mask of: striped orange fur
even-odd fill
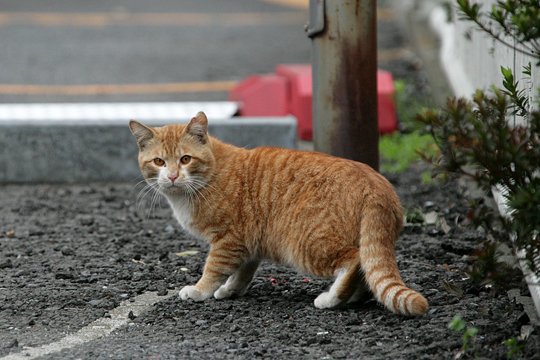
[[[402,228],[403,215],[399,200],[390,183],[382,176],[365,164],[317,153],[265,147],[248,150],[226,144],[208,135],[206,115],[200,113],[187,125],[173,125],[157,128],[151,128],[134,121],[130,122],[130,128],[139,145],[139,162],[142,173],[149,184],[156,187],[167,199],[177,219],[186,230],[210,243],[210,249],[201,279],[194,285],[184,287],[180,292],[180,298],[200,301],[213,296],[219,299],[241,295],[246,291],[261,260],[266,259],[294,266],[300,271],[323,277],[336,277],[334,284],[314,300],[317,308],[330,308],[355,300],[370,292],[391,311],[405,315],[422,315],[427,311],[428,303],[422,295],[408,288],[401,279],[394,254],[395,242]]]

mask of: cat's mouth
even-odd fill
[[[171,182],[169,181],[165,182],[159,182],[159,190],[163,193],[167,195],[190,195],[193,191],[193,185],[188,182],[190,181],[179,181]]]
[[[185,183],[180,181],[175,182],[171,182],[167,181],[168,182],[159,182],[159,189],[163,191],[170,192],[177,192],[180,190],[186,191],[187,187]]]

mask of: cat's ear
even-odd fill
[[[191,135],[195,137],[198,141],[204,144],[208,141],[208,121],[206,115],[202,112],[198,112],[196,116],[192,118],[188,125],[186,127],[186,132]]]
[[[148,143],[154,136],[154,131],[150,128],[132,119],[129,123],[129,127],[136,140],[141,151]]]

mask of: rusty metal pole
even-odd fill
[[[365,163],[378,170],[379,161],[378,146],[377,101],[377,83],[376,0],[310,0],[310,22],[307,28],[308,36],[312,38],[313,72],[313,125],[315,150]]]

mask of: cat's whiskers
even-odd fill
[[[143,188],[139,192],[139,193],[144,190],[150,185],[156,182],[158,178],[156,177],[151,177],[153,178],[144,179],[136,183],[133,187],[136,188],[142,183],[144,184]]]
[[[159,185],[157,185],[155,189],[154,187],[154,193],[152,197],[151,203],[149,209],[147,213],[147,219],[149,219],[152,213],[155,209],[155,207],[157,203],[161,204],[161,198],[162,194],[159,190]]]
[[[200,202],[201,197],[208,204],[208,198],[204,195],[203,190],[204,188],[210,195],[212,191],[218,190],[213,186],[207,183],[206,181],[194,176],[193,176],[184,180],[182,183],[196,198]]]
[[[184,193],[186,195],[187,195],[186,199],[188,202],[189,207],[192,208],[195,204],[194,194],[191,188],[184,182],[182,182]]]
[[[152,203],[153,203],[156,196],[159,192],[158,178],[156,177],[154,178],[149,178],[145,180],[146,182],[145,186],[138,193],[136,202],[137,204],[136,208],[137,212],[140,212],[143,202],[147,195],[153,192]],[[147,219],[149,218],[151,211],[151,207],[147,213]]]
[[[218,189],[213,185],[209,183],[208,183],[206,179],[202,179],[196,176],[194,176],[189,178],[190,183],[195,186],[195,188],[204,198],[207,202],[207,200],[203,193],[202,193],[205,189],[208,195],[213,195],[213,193],[218,192]]]
[[[156,180],[158,178],[156,177],[153,178],[143,179],[139,181],[135,184],[134,185],[135,189],[139,184],[144,183],[145,183],[152,180]]]
[[[202,179],[198,177],[191,177],[187,180],[189,180],[189,182],[193,184],[198,190],[202,190],[204,188],[208,188],[214,190],[218,190],[212,185],[207,183],[207,181]]]
[[[145,198],[147,194],[151,192],[153,190],[155,190],[155,184],[147,184],[140,190],[136,200],[139,203]]]
[[[138,193],[136,200],[137,202],[141,200],[145,197],[149,190],[150,188],[151,190],[154,185],[155,187],[156,182],[154,181],[150,181],[154,179],[149,179]]]
[[[198,194],[197,190],[189,181],[185,181],[184,183],[183,181],[183,185],[187,191],[190,197],[190,199],[200,202],[199,194]],[[189,205],[194,205],[192,204],[191,204]]]

